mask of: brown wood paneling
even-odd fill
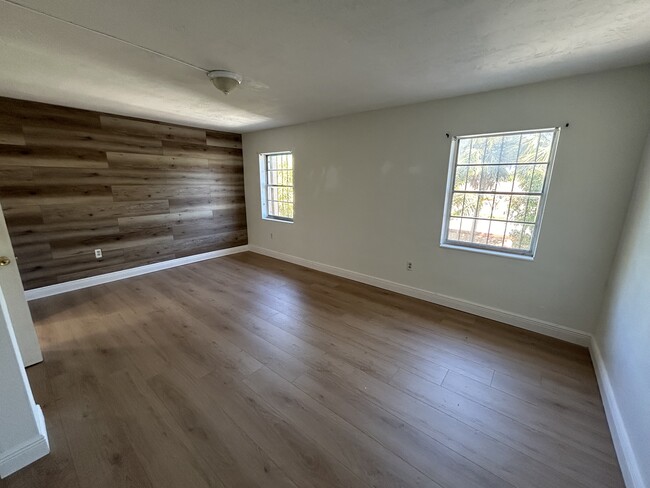
[[[151,122],[106,115],[101,115],[100,118],[102,127],[117,132],[122,132],[128,134],[134,134],[152,136],[158,139],[202,145],[209,141],[206,140],[206,131],[201,129],[173,126],[155,122]],[[241,141],[240,135],[227,133],[239,139]],[[223,143],[222,147],[230,147]]]
[[[0,97],[0,198],[25,287],[27,289],[239,245],[247,243],[241,135],[138,119]],[[98,261],[93,255],[96,248],[104,250],[104,258]]]
[[[112,168],[120,168],[145,170],[149,169],[154,170],[180,170],[187,173],[194,171],[204,171],[209,165],[209,160],[206,158],[194,158],[171,156],[167,156],[140,154],[113,152],[107,152],[106,155],[110,163]]]
[[[20,126],[27,125],[49,127],[55,127],[100,128],[100,123],[99,114],[95,112],[29,101],[6,98],[0,98],[0,120],[4,123],[11,123]]]
[[[25,136],[26,145],[35,146],[60,147],[109,151],[122,151],[151,154],[162,154],[162,141],[153,137],[134,136],[120,133],[114,133],[100,129],[92,130],[78,130],[27,126],[23,126],[23,132]]]
[[[24,145],[25,141],[21,126],[20,125],[4,124],[0,122],[0,144]]]
[[[194,144],[187,144],[167,141],[163,141],[163,154],[169,156],[206,158],[218,161],[235,161],[242,156],[242,150],[235,148],[211,146]]]
[[[240,137],[235,134],[224,132],[211,131],[207,131],[207,144],[211,146],[224,147],[238,148],[242,148],[242,142]]]
[[[158,214],[163,214],[169,211],[170,206],[167,200],[159,201],[137,202],[113,202],[109,204],[85,205],[68,204],[47,206],[42,209],[44,223],[49,223],[63,221],[76,221],[92,219],[99,219],[109,217],[132,216]]]
[[[48,167],[57,168],[71,167],[78,168],[108,168],[106,153],[102,151],[55,147],[33,147],[8,145],[0,144],[0,166],[4,168],[8,166]]]

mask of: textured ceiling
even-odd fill
[[[22,5],[64,20],[58,20],[0,0],[0,95],[241,132],[279,126],[355,112],[487,90],[650,61],[650,0],[271,0],[165,0],[18,0]],[[245,75],[245,86],[226,97],[214,89],[203,72],[118,41],[110,35],[207,69],[229,69]]]

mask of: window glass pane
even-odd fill
[[[478,195],[474,194],[465,194],[464,206],[463,207],[462,215],[467,217],[472,217],[476,216],[478,200]]]
[[[265,156],[264,163],[264,168],[266,175],[266,186],[265,193],[266,197],[265,216],[272,217],[279,217],[291,220],[293,219],[293,203],[294,199],[293,184],[293,162],[291,154],[270,154]]]
[[[492,214],[492,209],[494,201],[494,195],[480,195],[478,203],[478,217],[487,219],[491,218]]]
[[[480,180],[480,191],[495,191],[496,187],[497,177],[499,166],[483,166],[482,176]]]
[[[520,148],[519,150],[518,161],[522,163],[526,163],[535,162],[535,161],[539,139],[539,133],[532,133],[528,134],[523,134],[521,137]]]
[[[527,224],[523,225],[522,237],[520,245],[520,249],[524,249],[529,250],[532,244],[532,238],[534,231],[534,225]]]
[[[525,215],[524,221],[532,223],[536,222],[537,218],[538,210],[540,202],[540,196],[532,196],[528,198],[528,204]]]
[[[553,132],[545,132],[540,134],[540,139],[539,144],[536,161],[539,162],[549,162],[550,158],[550,153],[552,144],[553,136]]]
[[[513,163],[517,161],[518,152],[521,136],[517,134],[518,135],[512,135],[504,136],[503,141],[503,145],[501,161],[504,163]]]
[[[501,153],[501,149],[503,141],[503,136],[496,136],[494,137],[488,137],[487,142],[484,163],[487,164],[498,164],[500,161]]]
[[[471,166],[468,168],[468,172],[466,190],[471,191],[478,191],[480,187],[480,183],[482,172],[482,166]]]
[[[462,213],[464,201],[464,194],[460,194],[454,193],[452,200],[451,216],[462,216]]]
[[[449,220],[448,231],[448,239],[451,240],[458,240],[461,222],[461,218],[452,218]]]
[[[470,164],[482,164],[486,147],[487,138],[482,138],[481,137],[473,139],[471,148],[470,157]]]
[[[504,243],[504,247],[513,248],[518,249],[521,238],[523,226],[522,224],[514,223],[508,223],[506,226],[506,231]]]
[[[468,171],[468,167],[466,166],[464,167],[458,167],[456,170],[454,185],[454,190],[458,191],[460,190],[464,190],[466,184]]]
[[[461,221],[461,227],[459,235],[459,241],[471,242],[471,235],[473,227],[473,219],[463,218]]]
[[[516,169],[514,181],[513,192],[530,192],[531,184],[531,180],[533,172],[534,166],[532,165],[518,165]]]
[[[495,195],[495,197],[492,215],[492,219],[503,220],[507,220],[511,197],[510,195]]]
[[[458,144],[458,160],[457,164],[462,165],[469,164],[469,158],[471,143],[471,139],[459,139]]]
[[[456,160],[452,161],[453,189],[448,193],[447,239],[469,247],[489,247],[509,250],[520,253],[531,254],[533,239],[544,199],[541,194],[547,190],[547,172],[552,161],[550,160],[558,131],[554,129],[546,131],[524,131],[513,133],[457,138]]]
[[[492,221],[491,223],[489,236],[488,237],[488,245],[497,246],[501,246],[504,240],[505,235],[506,223],[498,221]]]
[[[503,165],[498,167],[496,191],[501,192],[511,192],[513,187],[515,169],[515,165]]]
[[[510,208],[508,218],[509,221],[521,222],[525,221],[525,218],[527,209],[528,197],[526,196],[512,196],[511,199]]]
[[[538,192],[536,193],[542,192],[546,174],[547,168],[547,164],[539,164],[534,166],[531,185],[530,190],[532,192]]]
[[[488,236],[490,229],[491,222],[488,220],[476,220],[474,232],[473,243],[478,244],[483,244],[481,245],[487,244]]]

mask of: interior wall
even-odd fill
[[[650,65],[643,66],[336,118],[243,135],[249,244],[365,274],[493,308],[590,333],[594,328],[646,135],[650,125]],[[536,257],[532,262],[439,247],[450,145],[445,133],[464,134],[562,126],[568,121],[571,127],[562,129]],[[258,152],[293,150],[295,166],[295,222],[290,224],[261,220]],[[413,262],[413,271],[406,271],[406,261]]]
[[[25,288],[29,289],[195,254],[246,244],[247,240],[241,135],[167,124],[0,97],[0,199]],[[103,249],[103,259],[97,260],[93,252],[98,248]]]
[[[633,486],[650,486],[650,416],[647,411],[650,400],[650,196],[650,139],[649,135],[637,180],[637,185],[632,198],[616,260],[611,275],[602,317],[596,339],[612,392],[623,423],[623,428],[629,438],[631,450],[636,458],[636,465],[640,471],[636,476],[642,478],[646,483]]]

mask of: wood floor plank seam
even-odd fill
[[[420,430],[415,427],[410,426],[415,430],[427,438],[433,443],[439,444],[461,458],[465,460],[467,464],[464,468],[466,470],[472,471],[472,466],[475,469],[484,469],[465,456],[451,449],[447,448],[437,440],[427,433]],[[294,382],[295,385],[315,400],[321,402],[321,404],[330,409],[333,413],[337,414],[337,412],[326,405],[322,400],[322,399],[309,393],[309,391],[300,387],[299,380],[306,376],[310,376],[314,373],[308,373],[307,375],[303,375]],[[396,455],[402,457],[403,460],[417,468],[410,460],[402,456],[379,438],[373,435],[368,433],[369,436],[373,438],[387,449],[392,451]],[[512,485],[496,475],[494,476],[500,480],[499,486],[512,486]],[[378,409],[383,411],[386,415],[390,416],[394,415],[378,406],[377,407]],[[477,485],[483,488],[485,488],[485,485]],[[429,474],[428,476],[433,479]],[[423,472],[422,469],[419,470]]]
[[[498,442],[502,442],[498,439],[494,438],[495,441]],[[466,423],[461,419],[456,418],[456,419],[462,421],[460,422]],[[291,354],[291,351],[288,350],[287,352]],[[467,424],[469,428],[470,426],[471,428],[471,425]],[[444,413],[446,414],[446,412],[441,412]]]
[[[3,488],[94,488],[206,486],[242,488],[348,488],[431,486],[437,488],[623,488],[623,480],[614,454],[589,356],[584,350],[480,318],[251,253],[243,253],[29,302],[46,361],[27,370],[37,403],[42,403],[52,438],[52,454],[2,481]],[[167,148],[178,153],[197,151],[190,142]],[[141,127],[164,135],[165,128]],[[182,132],[188,140],[198,134]]]

